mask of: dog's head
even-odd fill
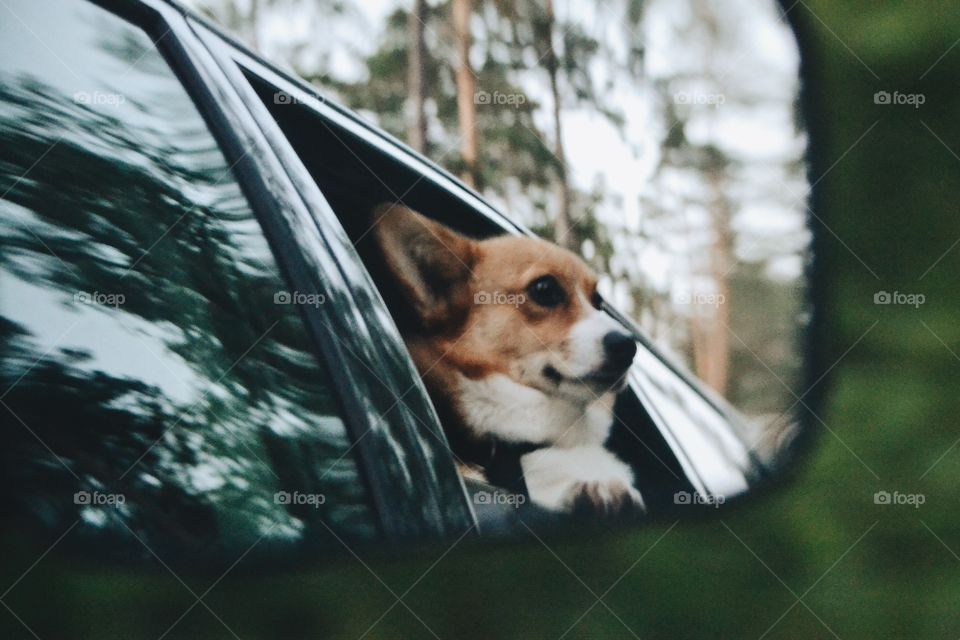
[[[382,205],[375,210],[374,234],[386,265],[407,298],[418,321],[416,340],[434,341],[444,361],[471,379],[499,372],[525,386],[576,401],[589,402],[606,392],[621,389],[637,348],[631,336],[601,308],[596,276],[578,256],[553,244],[528,237],[501,236],[476,242],[401,205]],[[422,369],[433,366],[432,362],[417,363]]]

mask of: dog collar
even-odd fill
[[[520,494],[527,495],[527,489],[520,460],[522,456],[547,446],[543,443],[521,442],[509,442],[501,440],[493,440],[490,444],[490,450],[487,462],[483,465],[487,478],[490,483]]]

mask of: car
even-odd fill
[[[516,499],[495,499],[498,488],[461,478],[443,430],[389,311],[393,297],[371,259],[369,212],[380,201],[401,201],[471,236],[530,233],[452,175],[306,83],[257,56],[202,18],[167,0],[7,0],[16,19],[0,24],[6,53],[0,64],[0,226],[0,295],[3,509],[30,538],[91,550],[98,559],[230,564],[241,558],[302,558],[312,554],[340,553],[354,544],[378,545],[517,534],[531,527],[550,530],[558,519]],[[694,503],[709,506],[745,494],[770,475],[743,417],[651,342],[626,316],[607,309],[639,338],[639,349],[627,389],[619,395],[610,447],[632,464],[651,519]]]

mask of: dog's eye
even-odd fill
[[[536,279],[528,286],[527,291],[531,299],[536,303],[544,307],[554,307],[563,303],[566,298],[564,290],[555,277],[550,275],[546,275]]]

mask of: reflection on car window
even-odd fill
[[[741,494],[748,489],[747,475],[754,464],[744,443],[730,432],[729,420],[725,417],[663,361],[645,348],[640,347],[632,373],[640,389],[650,400],[649,404],[659,416],[665,429],[673,434],[686,457],[691,461],[711,498],[728,498]]]
[[[338,532],[354,538],[375,536],[375,528],[327,372],[315,361],[304,327],[258,223],[201,116],[146,34],[87,2],[15,0],[10,7],[29,28],[11,19],[0,22],[0,39],[5,43],[0,75],[0,401],[4,503],[61,531],[78,522],[76,535],[126,542],[146,557],[141,541],[151,548],[246,550],[263,539],[277,544],[315,542]]]

